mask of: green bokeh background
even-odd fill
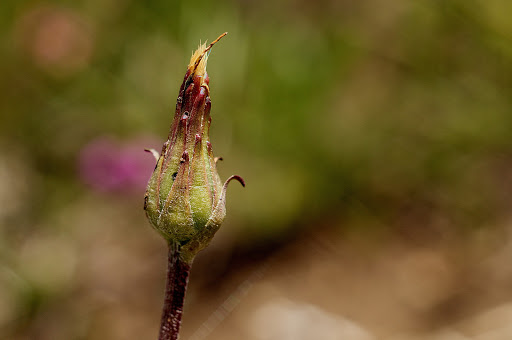
[[[222,31],[230,32],[213,50],[208,64],[213,116],[211,138],[215,153],[225,159],[218,167],[222,179],[236,172],[248,182],[245,190],[232,185],[228,193],[228,214],[216,247],[248,253],[277,248],[299,235],[323,228],[338,230],[341,238],[345,230],[360,229],[386,234],[400,233],[428,239],[447,233],[465,233],[477,229],[492,229],[509,215],[512,184],[512,2],[496,0],[391,1],[184,1],[31,1],[3,0],[0,6],[0,270],[0,336],[11,339],[74,339],[106,339],[112,321],[96,321],[96,309],[81,311],[80,303],[103,304],[102,295],[93,300],[86,293],[98,276],[107,275],[124,264],[110,259],[132,251],[141,259],[165,257],[164,244],[149,227],[142,210],[143,191],[136,189],[109,191],[94,190],[80,179],[78,161],[82,148],[95,139],[109,137],[121,146],[144,135],[162,144],[167,135],[175,101],[191,52],[201,40],[213,41]],[[153,284],[155,298],[147,302],[157,320],[164,261],[159,259],[122,280]],[[114,261],[111,267],[82,271],[93,255],[99,263]]]

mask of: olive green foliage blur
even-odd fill
[[[143,190],[129,193],[95,191],[81,181],[77,160],[85,145],[103,136],[124,144],[143,135],[157,142],[146,147],[160,148],[167,135],[179,89],[191,52],[202,42],[226,31],[230,34],[213,48],[208,65],[212,105],[211,138],[215,155],[225,159],[218,166],[222,179],[235,172],[246,179],[247,188],[230,187],[226,231],[247,242],[295,233],[298,228],[313,228],[322,223],[349,229],[349,218],[372,218],[391,228],[402,220],[427,227],[441,221],[444,228],[487,227],[505,211],[510,203],[512,150],[512,3],[498,0],[388,1],[187,1],[115,1],[41,2],[2,0],[0,8],[0,196],[0,226],[0,251],[15,258],[16,248],[30,233],[73,227],[77,221],[65,217],[70,205],[91,194],[107,206],[118,203],[142,217]],[[148,226],[130,226],[126,230],[139,234],[152,232]],[[110,221],[94,220],[105,225],[102,230],[108,230]],[[147,154],[151,169],[155,161]]]
[[[201,39],[211,39],[226,30],[230,36],[215,47],[209,63],[213,108],[212,139],[216,153],[226,160],[220,168],[222,173],[238,172],[246,177],[250,192],[235,191],[230,204],[242,228],[257,233],[285,229],[296,222],[311,221],[334,214],[367,212],[388,217],[398,209],[418,205],[448,214],[462,226],[481,223],[506,203],[501,195],[503,167],[509,164],[511,139],[512,25],[507,16],[511,6],[501,1],[448,1],[365,2],[324,1],[318,4],[291,1],[264,3],[246,2],[217,3],[201,2],[85,2],[72,5],[3,1],[0,15],[2,36],[0,89],[2,93],[0,126],[4,148],[18,150],[40,176],[27,203],[35,217],[50,209],[59,209],[61,202],[81,192],[76,185],[75,157],[86,142],[102,134],[125,140],[141,134],[152,135],[164,141],[181,79],[190,53]]]

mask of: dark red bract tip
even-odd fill
[[[233,175],[231,176],[226,180],[226,184],[227,184],[232,180],[237,180],[244,188],[245,186],[245,182],[243,178],[237,175]]]
[[[187,151],[184,151],[180,160],[181,163],[185,162],[189,160],[189,156]]]

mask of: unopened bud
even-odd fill
[[[220,226],[226,214],[225,203],[227,185],[233,178],[245,186],[243,179],[238,176],[231,176],[223,185],[216,170],[216,159],[213,154],[212,147],[209,136],[211,103],[209,95],[209,78],[206,70],[207,60],[211,48],[225,33],[208,46],[204,44],[199,47],[192,56],[178,96],[175,113],[168,138],[164,144],[153,173],[149,181],[145,195],[144,208],[151,225],[169,242],[173,242],[180,246],[182,258],[189,263],[199,251],[207,246]]]

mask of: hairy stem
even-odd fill
[[[160,329],[158,340],[177,340],[180,328],[185,294],[188,282],[191,265],[180,258],[180,247],[173,242],[169,242],[167,276],[165,292],[165,296]]]

